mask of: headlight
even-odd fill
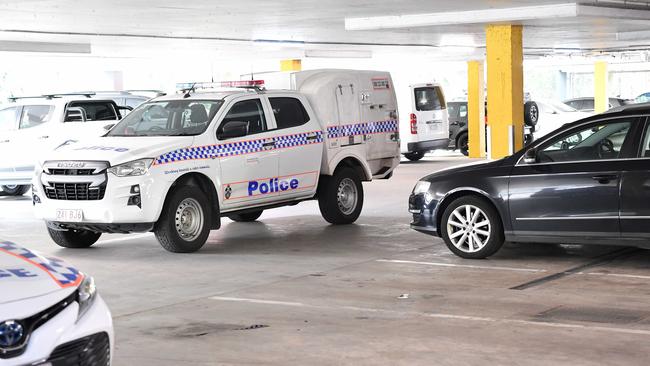
[[[413,190],[413,194],[415,195],[428,192],[429,189],[431,185],[431,183],[427,181],[418,181]]]
[[[108,169],[108,171],[116,176],[120,177],[133,176],[138,176],[146,174],[154,159],[146,158],[148,159],[142,159],[129,162],[114,166]]]
[[[79,305],[79,310],[78,319],[81,319],[94,302],[96,295],[96,289],[94,280],[91,276],[86,276],[77,290],[77,301]]]

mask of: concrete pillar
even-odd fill
[[[484,158],[486,150],[485,129],[485,116],[484,67],[482,61],[468,61],[468,132],[469,154],[469,158]]]
[[[523,59],[522,26],[518,25],[488,25],[486,29],[487,63],[487,81],[489,148],[489,158],[498,159],[510,155],[523,147],[524,114],[523,109]]]
[[[287,60],[281,60],[280,66],[280,70],[283,71],[300,71],[301,69],[301,60],[299,59],[289,59]]]
[[[608,88],[607,84],[608,80],[608,76],[607,61],[599,61],[595,63],[594,74],[594,111],[597,113],[602,113],[609,109],[608,94]]]

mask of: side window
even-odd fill
[[[115,110],[112,103],[106,102],[70,102],[67,107],[75,107],[82,108],[85,112],[86,120],[91,121],[115,120],[119,119]],[[80,121],[78,118],[72,118],[75,116],[68,116],[67,113],[64,122]]]
[[[620,119],[611,121],[603,121],[586,126],[569,132],[559,136],[540,146],[538,155],[540,162],[566,162],[609,159],[618,159],[622,149],[634,120],[630,119]]]
[[[0,110],[0,132],[14,130],[16,126],[16,115],[19,107],[11,107]]]
[[[640,157],[650,158],[650,126],[648,126],[647,128],[646,126],[646,131],[645,136],[642,142],[640,154]]]
[[[447,111],[448,109],[448,116],[451,118],[456,118],[458,117],[459,109],[459,104],[455,103],[449,103],[448,106]]]
[[[269,98],[269,99],[277,125],[278,130],[300,126],[306,123],[310,120],[309,116],[302,103],[297,98],[283,97],[279,97],[275,98]]]
[[[54,110],[54,106],[46,105],[25,105],[23,109],[19,124],[19,129],[24,129],[33,127],[49,121]]]
[[[415,88],[414,91],[416,111],[427,111],[440,110],[445,108],[445,102],[444,97],[440,88],[436,87],[424,87],[420,88]]]
[[[468,113],[467,109],[467,105],[464,105],[464,104],[460,106],[459,111],[459,117],[462,118],[466,118]]]
[[[219,128],[218,133],[221,133],[224,125],[228,122],[235,121],[246,122],[248,125],[248,135],[259,133],[263,132],[267,130],[267,126],[261,101],[258,99],[252,99],[235,103],[231,108],[224,118]]]

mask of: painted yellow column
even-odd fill
[[[595,63],[594,78],[594,111],[597,113],[602,113],[609,109],[608,94],[607,90],[608,76],[607,61],[599,61]]]
[[[468,132],[469,154],[469,158],[484,158],[486,150],[485,129],[485,110],[484,75],[484,67],[482,61],[468,61],[468,68]]]
[[[301,60],[299,59],[290,59],[286,60],[281,60],[280,65],[281,72],[282,71],[301,71]]]
[[[489,158],[496,159],[505,157],[523,148],[524,113],[523,108],[523,58],[522,25],[487,25],[486,30],[487,62],[487,96],[488,104],[487,108],[489,135]]]

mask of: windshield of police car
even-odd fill
[[[205,131],[223,103],[223,100],[174,100],[170,101],[160,101],[145,103],[135,109],[125,117],[109,132],[106,136],[188,136],[199,135]]]

